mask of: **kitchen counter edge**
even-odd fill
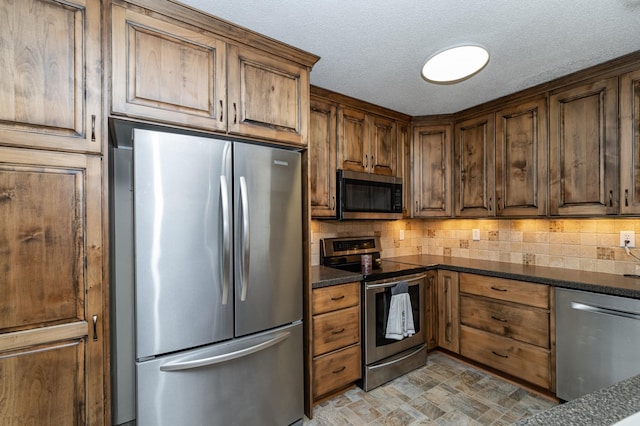
[[[630,277],[621,275],[560,268],[461,258],[432,255],[411,255],[388,258],[384,260],[388,260],[422,266],[426,269],[440,269],[531,282],[559,287],[624,297],[640,299],[640,278]],[[314,264],[311,271],[312,287],[316,288],[362,280],[363,276],[356,273],[343,271]]]

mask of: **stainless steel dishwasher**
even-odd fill
[[[581,291],[556,288],[556,349],[557,397],[566,400],[571,400],[593,391],[613,384],[623,379],[640,374],[640,300]]]

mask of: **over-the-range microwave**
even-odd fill
[[[337,177],[336,193],[337,201],[336,205],[337,219],[402,219],[402,179],[397,177],[379,175],[342,170],[337,170]]]

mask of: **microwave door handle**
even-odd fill
[[[242,224],[241,253],[241,301],[245,301],[247,296],[249,276],[250,248],[250,234],[249,211],[247,188],[246,180],[244,176],[240,176],[240,189]]]
[[[222,303],[223,305],[227,304],[230,282],[230,269],[231,265],[230,258],[231,245],[229,212],[230,212],[229,206],[228,185],[226,176],[222,175],[220,177],[220,192],[222,215],[221,221],[222,223],[222,248],[221,252],[222,274]]]

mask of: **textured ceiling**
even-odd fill
[[[456,112],[614,58],[640,50],[640,0],[306,0],[181,0],[186,4],[244,27],[321,56],[311,73],[312,84],[414,116]],[[459,84],[440,86],[425,82],[420,76],[420,69],[428,57],[446,47],[468,42],[484,45],[491,54],[490,63],[479,74]]]

